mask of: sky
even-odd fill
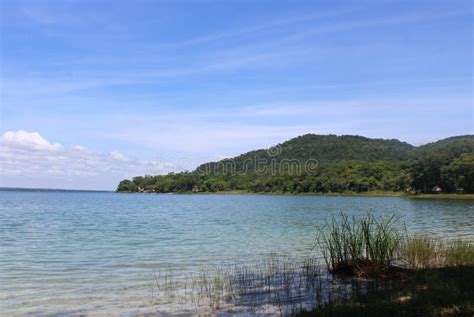
[[[197,165],[273,145],[306,133],[327,134],[355,134],[370,137],[397,139],[416,145],[423,144],[450,136],[474,133],[473,96],[473,1],[249,1],[91,1],[42,1],[0,0],[1,23],[0,104],[0,186],[113,190],[121,179],[144,174],[157,174],[194,169]]]

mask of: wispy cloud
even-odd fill
[[[245,116],[282,117],[308,115],[326,115],[330,114],[344,116],[350,116],[354,115],[371,117],[375,111],[389,117],[396,115],[406,117],[417,114],[423,115],[427,113],[437,114],[446,112],[449,107],[455,107],[458,112],[467,112],[472,111],[472,98],[469,96],[452,96],[419,96],[407,98],[395,97],[355,99],[346,101],[322,100],[287,103],[275,103],[260,105],[255,105],[243,107],[239,115]]]
[[[201,111],[147,113],[146,115],[129,112],[110,114],[94,123],[94,126],[104,126],[104,132],[108,138],[146,147],[157,154],[175,153],[182,151],[194,158],[201,158],[193,161],[196,165],[204,160],[214,159],[213,153],[226,153],[234,155],[257,148],[267,147],[271,144],[281,142],[301,134],[312,133],[360,134],[371,137],[398,138],[404,141],[418,144],[435,140],[445,137],[447,129],[453,134],[460,134],[472,132],[472,109],[470,96],[453,95],[451,96],[412,96],[408,98],[382,98],[343,100],[309,100],[298,102],[278,102],[258,105],[244,106],[237,109]],[[449,122],[457,121],[457,126],[449,128]],[[103,124],[107,120],[115,125]],[[126,122],[134,122],[132,127]]]
[[[472,16],[472,12],[464,10],[459,10],[455,9],[450,11],[433,9],[435,10],[429,10],[417,11],[396,15],[388,15],[370,19],[361,19],[345,21],[340,21],[337,23],[332,23],[311,28],[305,31],[293,34],[281,40],[283,42],[301,40],[305,38],[322,34],[345,31],[346,30],[351,30],[359,28],[366,28],[381,27],[389,25],[398,24],[418,22],[424,22],[432,20],[436,20],[450,18],[461,16]]]
[[[163,46],[166,48],[181,48],[189,46],[200,45],[215,41],[247,35],[255,36],[255,34],[264,31],[272,31],[293,24],[311,21],[312,22],[329,18],[339,17],[358,10],[357,8],[345,8],[343,9],[316,12],[303,14],[290,17],[286,17],[250,26],[241,26],[238,28],[233,30],[217,33],[209,34],[182,41],[166,44]]]
[[[25,5],[20,8],[19,13],[26,19],[30,21],[38,24],[44,26],[64,25],[79,24],[85,23],[85,19],[77,14],[73,14],[69,11],[62,10],[59,12],[51,10],[51,7],[47,9],[45,7],[36,5]]]
[[[115,60],[110,69],[103,69],[99,72],[87,67],[79,71],[84,65],[77,64],[78,71],[66,74],[46,72],[37,72],[29,76],[19,76],[12,73],[1,76],[6,95],[18,96],[23,94],[34,95],[57,93],[67,93],[94,88],[109,87],[119,85],[141,84],[165,82],[171,78],[184,78],[247,69],[286,67],[308,60],[317,60],[317,56],[324,57],[334,53],[331,48],[308,44],[307,39],[320,35],[362,28],[382,27],[387,25],[418,22],[461,16],[472,15],[469,11],[462,10],[442,11],[438,10],[409,12],[402,14],[368,19],[332,20],[325,21],[324,18],[344,16],[354,10],[349,9],[298,16],[231,31],[207,35],[184,41],[166,45],[158,44],[153,47],[141,58],[142,62],[135,62],[134,67],[128,69],[122,65],[118,71],[115,66],[119,63],[125,63],[130,59],[127,55],[120,58],[120,52],[113,51],[114,56],[104,56],[94,62],[107,65],[110,60]],[[264,40],[250,42],[240,41],[237,45],[230,43],[217,47],[215,52],[195,61],[180,61],[181,52],[180,48],[190,45],[204,45],[208,42],[240,35],[252,34],[259,30],[269,30],[293,23],[322,19],[318,26],[289,31],[277,36],[267,35]],[[34,16],[42,17],[44,23],[55,23],[54,14],[49,15],[38,9],[29,8],[25,11]],[[175,50],[178,64],[171,66],[156,61],[165,58]],[[153,60],[149,60],[150,52],[155,52]],[[68,65],[80,62],[67,60]],[[362,43],[365,47],[368,43]]]

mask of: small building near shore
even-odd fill
[[[432,190],[433,193],[440,193],[442,192],[442,188],[439,186],[437,185],[433,187]]]

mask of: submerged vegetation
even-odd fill
[[[194,171],[152,176],[138,176],[130,180],[121,181],[116,190],[120,192],[141,192],[174,193],[239,191],[254,193],[356,193],[379,192],[403,192],[412,194],[431,193],[474,193],[474,136],[470,135],[450,138],[418,147],[395,140],[372,139],[356,136],[315,135],[309,134],[288,141],[266,150],[259,150],[246,153],[234,158],[201,165]]]
[[[319,234],[313,254],[301,259],[292,259],[275,256],[253,265],[232,265],[211,269],[204,269],[190,278],[185,278],[168,270],[155,275],[150,286],[151,301],[158,306],[164,298],[171,298],[184,306],[191,307],[190,313],[207,314],[226,312],[279,315],[351,316],[471,316],[474,312],[474,245],[471,241],[457,240],[448,241],[425,236],[408,234],[400,221],[394,217],[377,218],[371,215],[361,218],[352,217],[342,214],[329,221]]]
[[[303,309],[313,309],[316,304],[324,301],[324,294],[331,288],[329,284],[332,279],[324,273],[317,260],[310,257],[297,261],[277,256],[272,256],[258,263],[243,265],[231,265],[222,267],[202,269],[198,272],[184,279],[180,275],[168,270],[155,274],[150,285],[150,297],[153,304],[158,305],[162,304],[163,299],[170,298],[198,314],[205,314],[220,311],[227,311],[251,313],[265,313],[285,315],[293,315]]]

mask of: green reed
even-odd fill
[[[474,243],[468,241],[460,240],[454,240],[449,243],[446,247],[445,256],[445,260],[446,266],[474,266]]]
[[[471,242],[458,239],[451,241],[443,241],[438,238],[435,238],[427,236],[413,236],[406,239],[402,256],[403,263],[407,268],[414,269],[421,269],[458,266],[474,266],[474,244]]]
[[[333,217],[326,225],[321,232],[318,238],[318,242],[329,270],[333,272],[350,267],[358,267],[364,265],[390,265],[402,251],[403,242],[405,235],[398,224],[398,219],[394,216],[378,218],[371,214],[361,218],[351,217],[345,214],[341,214],[339,219]]]

